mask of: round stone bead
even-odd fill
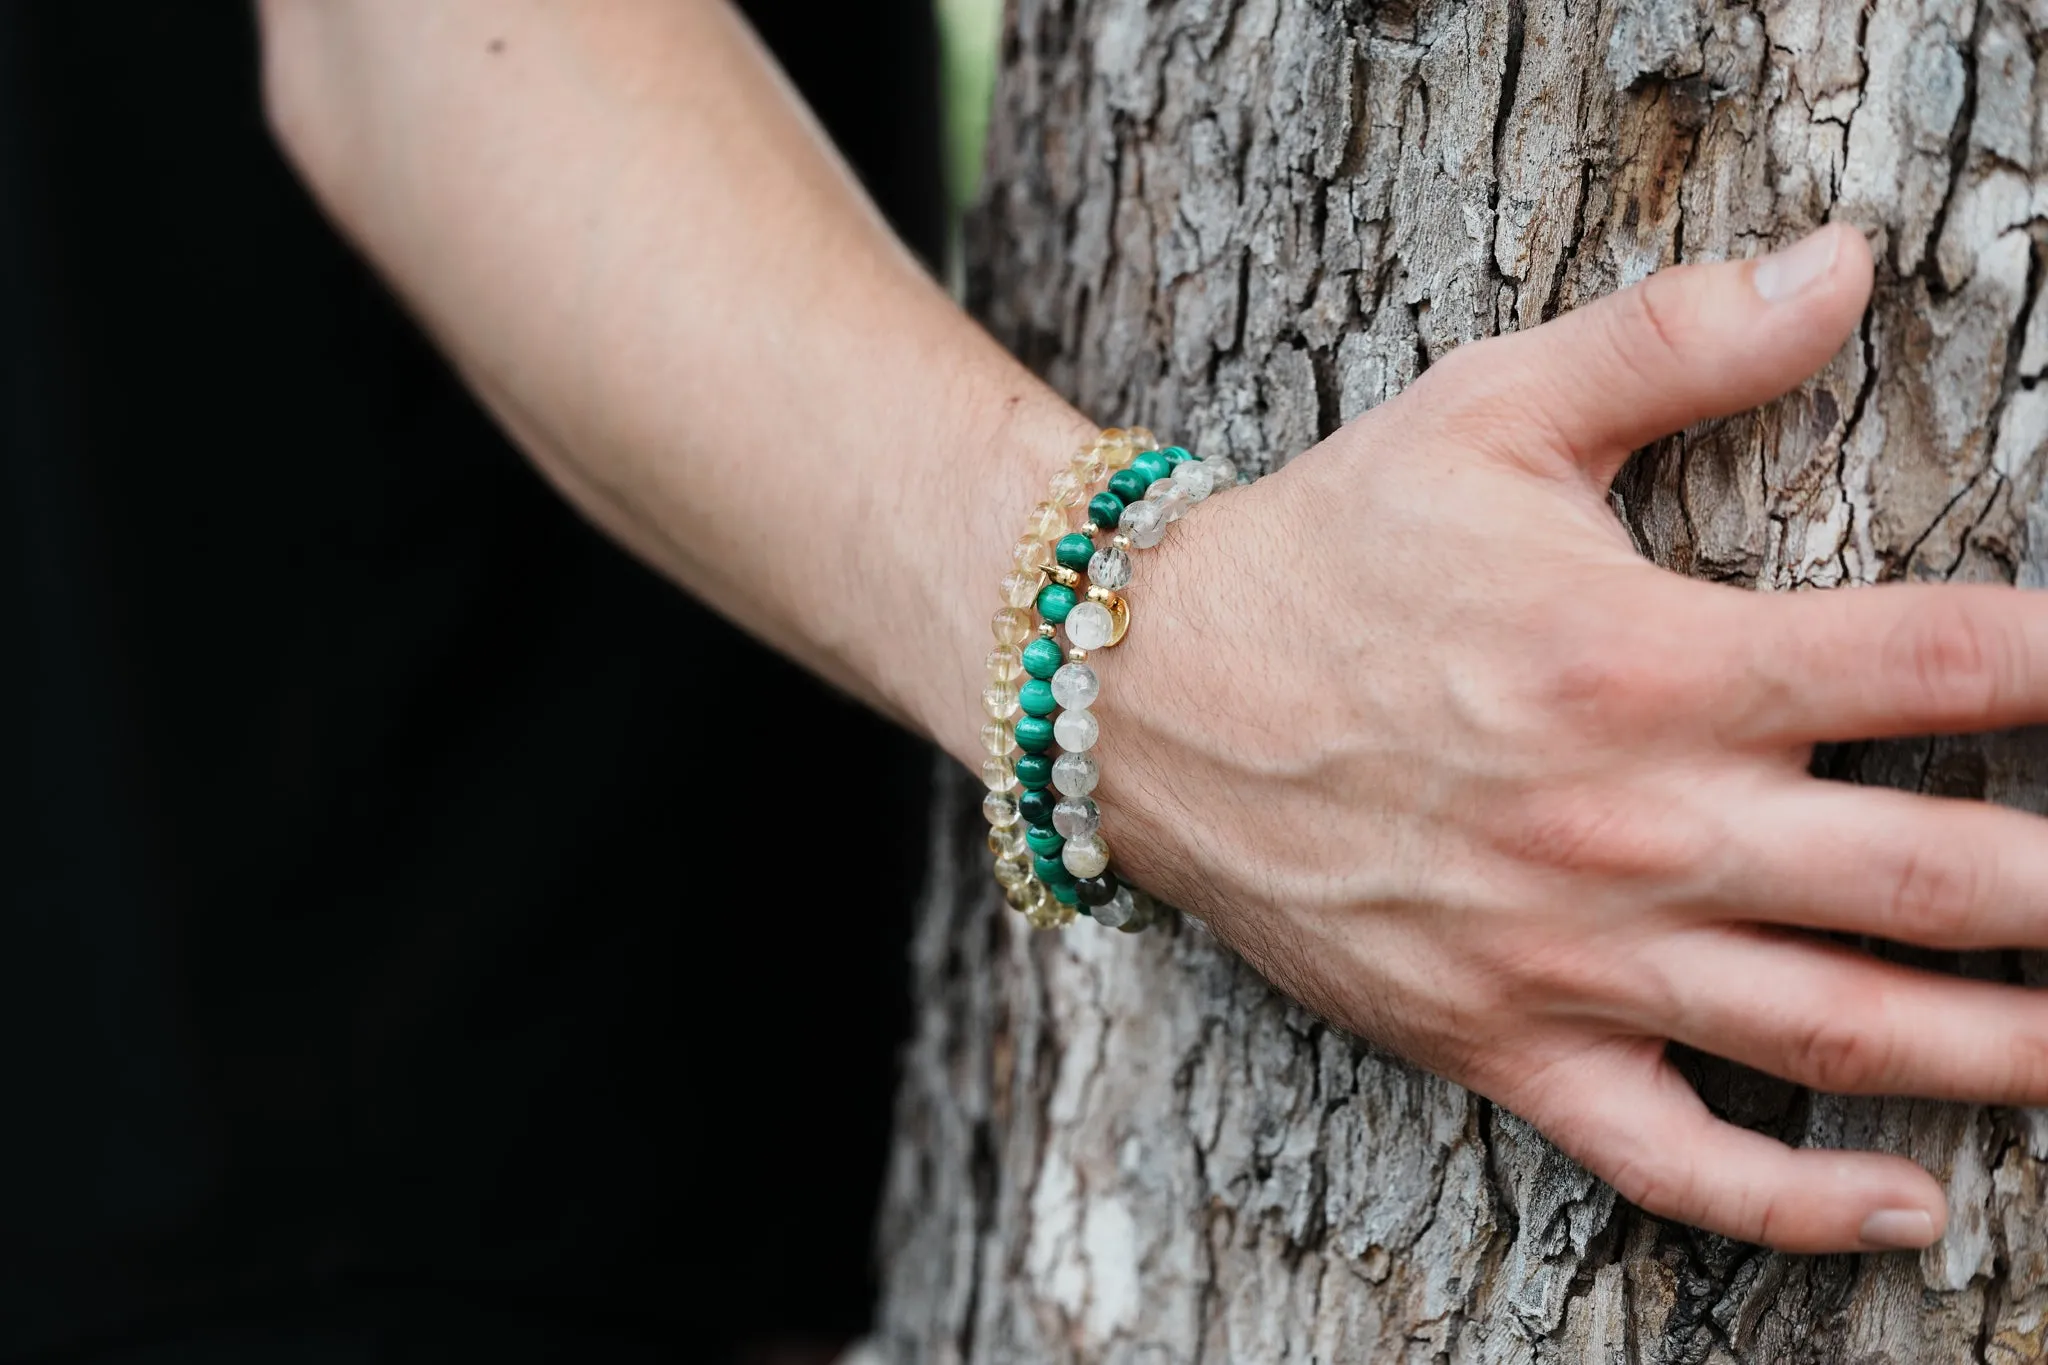
[[[1060,798],[1050,790],[1040,788],[1023,791],[1014,801],[1016,815],[1028,824],[1058,826],[1055,817]]]
[[[1013,779],[1029,792],[1046,789],[1051,783],[1054,761],[1050,756],[1042,754],[1023,754],[1013,761],[1001,760],[1009,765]]]
[[[1060,756],[1053,764],[1051,778],[1053,786],[1066,797],[1083,797],[1093,792],[1099,780],[1099,765],[1085,753],[1068,753]]]
[[[1094,446],[1095,451],[1102,455],[1108,470],[1113,471],[1126,467],[1139,448],[1130,441],[1124,431],[1111,429],[1101,433]]]
[[[1144,475],[1147,485],[1170,474],[1172,466],[1167,457],[1155,450],[1149,450],[1138,455],[1132,460],[1130,468]]]
[[[991,791],[984,797],[983,812],[986,820],[992,827],[1003,828],[1017,824],[1020,819],[1021,803],[1016,796],[1006,792]]]
[[[987,657],[986,663],[989,684],[1001,685],[1015,682],[1023,672],[1022,654],[1015,647],[1005,646],[992,651]]]
[[[1042,588],[1037,595],[1038,612],[1043,619],[1054,624],[1065,622],[1077,599],[1073,590],[1063,584],[1051,583]]]
[[[1122,928],[1132,920],[1135,912],[1134,898],[1129,887],[1117,886],[1108,900],[1091,906],[1091,913],[1098,923],[1108,928]]]
[[[1017,568],[1028,571],[1035,570],[1043,572],[1053,561],[1053,548],[1044,540],[1028,538],[1017,544],[1013,552],[1013,562]]]
[[[1074,646],[1083,650],[1092,650],[1106,647],[1115,636],[1114,618],[1107,607],[1097,602],[1088,601],[1077,604],[1067,618],[1066,625],[1068,637]]]
[[[1159,452],[1168,462],[1170,467],[1177,469],[1181,464],[1191,461],[1197,462],[1191,452],[1182,447],[1175,445],[1161,448]]]
[[[1106,529],[1115,528],[1125,506],[1124,501],[1111,491],[1096,494],[1090,501],[1087,510],[1090,521],[1097,526]]]
[[[1107,546],[1093,553],[1086,572],[1092,584],[1119,591],[1131,582],[1131,560],[1126,552],[1113,546]]]
[[[1057,643],[1050,639],[1040,637],[1032,641],[1021,650],[1021,663],[1024,670],[1034,678],[1049,679],[1062,665],[1064,655]]]
[[[1065,868],[1064,864],[1058,855],[1033,857],[1032,868],[1035,876],[1049,886],[1061,882],[1070,882],[1075,879]]]
[[[1078,572],[1085,572],[1094,551],[1094,542],[1088,535],[1077,532],[1063,537],[1054,548],[1055,556],[1060,565]]]
[[[1053,828],[1064,837],[1070,839],[1091,836],[1100,828],[1101,818],[1098,805],[1089,797],[1071,797],[1059,801],[1053,808],[1050,822]],[[1013,815],[1019,808],[1016,802],[1011,801]]]
[[[1198,502],[1208,497],[1214,489],[1214,471],[1199,461],[1187,461],[1175,466],[1172,476],[1173,483],[1185,489],[1191,501]]]
[[[1029,753],[1041,753],[1050,747],[1054,739],[1054,722],[1045,718],[1026,715],[1019,718],[1014,725],[1014,738],[1016,745]]]
[[[1033,825],[1024,829],[1019,836],[1021,841],[1035,856],[1050,857],[1059,855],[1066,841],[1052,826]]]
[[[1167,523],[1166,515],[1156,502],[1138,501],[1127,506],[1119,521],[1119,527],[1137,548],[1149,548],[1158,544],[1163,537]],[[1004,643],[1020,643],[1005,639]]]
[[[1073,906],[1078,898],[1077,886],[1073,883],[1056,883],[1048,883],[1050,893],[1057,902],[1067,906]]]
[[[1017,699],[1023,711],[1034,717],[1048,717],[1060,709],[1061,704],[1058,700],[1054,685],[1043,679],[1033,678],[1026,682],[1018,694]]]
[[[992,792],[1009,792],[1018,785],[1018,775],[1012,760],[1007,757],[991,756],[983,760],[981,771],[985,786]],[[1045,768],[1046,782],[1050,782],[1050,763]]]
[[[1089,710],[1065,710],[1060,713],[1054,722],[1054,738],[1061,748],[1069,753],[1081,753],[1093,747],[1099,736],[1099,723]]]
[[[1147,493],[1146,500],[1160,507],[1169,522],[1177,521],[1191,505],[1193,500],[1187,489],[1176,480],[1171,477],[1157,481]]]
[[[1015,748],[1014,737],[1010,726],[1002,722],[991,720],[983,725],[980,735],[986,754],[1000,758],[1009,755]]]
[[[1107,463],[1102,454],[1092,446],[1083,448],[1072,457],[1069,468],[1085,485],[1092,485],[1103,480],[1108,472]]]
[[[1004,575],[1000,585],[1000,595],[1007,606],[1022,608],[1031,607],[1041,589],[1046,585],[1046,575],[1043,571],[1015,569]]]
[[[1068,512],[1056,503],[1048,501],[1035,505],[1028,517],[1026,530],[1028,538],[1052,542],[1066,531],[1068,523]]]
[[[1099,679],[1091,667],[1083,663],[1067,663],[1055,672],[1050,682],[1050,690],[1057,706],[1068,709],[1084,709],[1090,707],[1100,694]]]
[[[1108,482],[1108,489],[1127,504],[1142,499],[1148,486],[1143,474],[1134,467],[1119,471],[1111,476]]]
[[[1006,606],[996,612],[992,620],[992,630],[998,645],[1016,647],[1024,645],[1035,633],[1035,624],[1030,613],[1022,608]]]
[[[992,685],[984,690],[983,702],[985,712],[992,720],[1007,721],[1015,717],[1019,708],[1019,693],[1015,684]]]
[[[1084,838],[1067,841],[1061,853],[1062,860],[1067,870],[1077,878],[1098,876],[1104,872],[1109,862],[1109,850],[1099,835],[1091,835]]]
[[[1073,507],[1083,502],[1087,496],[1086,487],[1077,475],[1071,470],[1064,470],[1053,477],[1050,487],[1050,500],[1064,507]]]
[[[1129,892],[1132,903],[1132,913],[1130,919],[1119,927],[1125,932],[1140,932],[1158,922],[1162,915],[1157,903],[1143,891],[1128,887],[1123,889]]]
[[[1031,877],[1031,866],[1029,860],[1022,858],[1003,858],[996,860],[993,866],[994,874],[998,882],[1006,888],[1013,888],[1029,881]]]
[[[1224,457],[1218,457],[1201,462],[1211,471],[1215,492],[1236,485],[1240,472],[1232,461]]]
[[[1024,827],[1020,824],[1012,824],[1008,826],[990,829],[987,843],[989,850],[999,858],[1017,858],[1026,851],[1027,839]]]
[[[1109,903],[1119,888],[1113,874],[1106,871],[1096,876],[1077,879],[1076,887],[1080,903],[1092,912],[1098,907]]]

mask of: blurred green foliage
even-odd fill
[[[940,39],[946,168],[949,195],[956,215],[971,203],[978,189],[992,97],[996,61],[1002,22],[1002,0],[934,0]]]

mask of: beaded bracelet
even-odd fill
[[[989,655],[983,773],[988,792],[983,801],[995,874],[1008,902],[1035,928],[1062,927],[1084,912],[1103,925],[1136,933],[1161,918],[1152,898],[1114,876],[1093,793],[1100,769],[1090,754],[1100,732],[1090,708],[1100,693],[1100,680],[1086,661],[1090,651],[1116,645],[1129,629],[1129,608],[1120,591],[1132,581],[1131,550],[1154,547],[1188,508],[1238,481],[1236,467],[1226,459],[1203,461],[1178,446],[1158,449],[1151,431],[1107,429],[1052,480],[1049,499],[1035,506],[1002,585],[1003,606],[992,620],[997,648]],[[1086,505],[1081,527],[1071,527],[1071,509]],[[1063,626],[1069,647],[1063,652],[1057,638]],[[1098,547],[1094,537],[1109,532],[1109,544]]]

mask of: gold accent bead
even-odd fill
[[[1133,548],[1133,543],[1128,535],[1119,531],[1111,537],[1111,545],[1127,552]]]
[[[1005,575],[1000,584],[1000,592],[1002,599],[1008,606],[1016,608],[1029,608],[1034,604],[1039,593],[1046,583],[1045,571],[1016,569]]]
[[[1060,584],[1071,588],[1077,586],[1082,580],[1082,575],[1076,571],[1063,565],[1054,564],[1048,571],[1052,580]]]
[[[1069,662],[1076,663],[1084,663],[1088,657],[1088,651],[1075,647],[1069,649],[1067,655]]]
[[[1088,588],[1086,596],[1091,600],[1109,606],[1118,600],[1117,595],[1110,589],[1097,585],[1092,585]]]
[[[1027,538],[1017,544],[1013,552],[1013,562],[1017,568],[1028,571],[1046,569],[1056,561],[1051,543],[1043,539]]]
[[[1130,622],[1130,613],[1127,601],[1121,596],[1112,594],[1112,600],[1107,604],[1111,613],[1113,625],[1112,634],[1109,643],[1112,647],[1121,642],[1127,632]]]
[[[1058,632],[1058,626],[1050,622],[1040,622],[1037,628],[1038,634],[1046,639],[1054,638]]]
[[[1021,608],[1006,605],[992,617],[992,631],[998,644],[1004,646],[1021,646],[1031,638],[1033,622],[1032,614]]]

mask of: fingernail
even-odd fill
[[[1859,1230],[1859,1237],[1865,1245],[1874,1249],[1918,1249],[1931,1244],[1937,1237],[1931,1216],[1921,1209],[1882,1209],[1873,1212],[1864,1219]]]
[[[1840,233],[1824,228],[1789,248],[1764,257],[1756,262],[1752,275],[1753,288],[1765,301],[1775,303],[1791,299],[1822,279],[1829,273],[1839,252]]]

